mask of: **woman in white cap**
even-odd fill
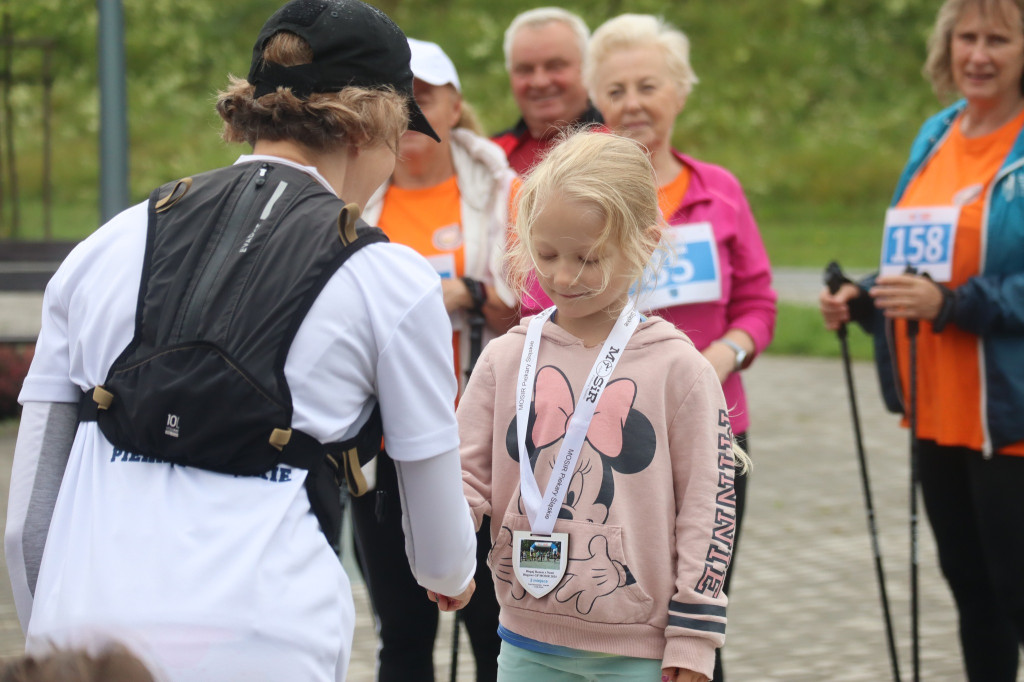
[[[438,44],[409,38],[416,100],[441,141],[440,146],[420,135],[406,133],[399,142],[399,159],[389,181],[374,194],[363,213],[367,221],[379,225],[393,242],[409,245],[429,260],[442,278],[445,304],[452,320],[456,375],[463,386],[483,345],[497,334],[505,332],[517,319],[515,300],[500,274],[506,239],[509,199],[515,177],[501,148],[480,135],[469,106],[463,101],[456,67]],[[378,459],[376,491],[353,500],[352,506],[356,541],[380,631],[378,682],[434,679],[432,656],[437,625],[437,610],[423,598],[406,562],[394,465],[384,455]],[[478,682],[494,681],[500,640],[497,635],[498,608],[485,558],[491,543],[486,523],[478,537],[477,593],[463,614],[475,657]]]
[[[437,138],[414,100],[406,36],[383,13],[357,0],[292,0],[268,20],[255,43],[249,77],[233,80],[217,101],[226,139],[254,145],[236,164],[170,183],[104,225],[75,249],[48,285],[36,354],[19,400],[25,405],[13,465],[5,541],[6,561],[29,653],[83,645],[101,635],[121,641],[166,672],[170,682],[268,681],[338,682],[346,678],[355,620],[350,583],[334,551],[340,514],[339,465],[352,452],[345,444],[377,416],[400,480],[412,571],[443,609],[460,608],[474,591],[474,530],[461,484],[450,337],[440,284],[425,259],[354,219],[352,203],[363,204],[392,171],[399,138],[407,128]]]

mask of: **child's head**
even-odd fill
[[[3,663],[0,667],[0,682],[154,682],[159,678],[134,654],[122,645],[111,643],[95,653],[82,649],[55,649],[41,655],[26,655]]]
[[[640,282],[651,255],[659,243],[661,218],[653,169],[643,148],[635,142],[620,136],[583,130],[567,135],[530,173],[523,183],[519,196],[516,225],[517,239],[509,250],[509,279],[513,289],[523,293],[529,286],[532,272],[536,269],[541,286],[559,307],[561,294],[590,299],[600,296],[624,303],[631,286]]]

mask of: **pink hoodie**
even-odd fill
[[[554,590],[538,600],[526,592],[512,573],[512,531],[530,528],[521,504],[516,405],[518,374],[528,320],[486,346],[458,407],[464,487],[476,524],[490,514],[493,545],[488,559],[501,609],[500,624],[517,635],[569,648],[662,660],[663,666],[691,669],[711,677],[715,647],[724,644],[726,595],[721,589],[731,554],[735,524],[734,463],[724,398],[714,370],[680,331],[656,316],[641,323],[625,347],[597,407],[553,531],[570,533],[566,574]],[[552,474],[569,415],[602,346],[589,347],[549,320],[543,330],[526,444],[541,491]]]
[[[727,169],[675,152],[676,157],[691,170],[690,184],[680,206],[666,221],[671,225],[705,222],[711,223],[717,244],[722,281],[722,296],[718,301],[677,306],[653,312],[674,324],[691,338],[697,349],[701,350],[733,328],[747,332],[754,341],[757,355],[768,346],[774,334],[777,293],[772,289],[770,263],[755,221],[739,181]],[[749,412],[740,374],[734,372],[723,385],[734,433],[745,433],[749,427]],[[551,302],[536,282],[522,300],[522,316],[532,315],[550,306]]]

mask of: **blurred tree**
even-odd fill
[[[920,73],[926,38],[938,4],[935,0],[732,0],[725,2],[642,0],[565,0],[561,5],[582,15],[593,28],[623,10],[663,15],[691,37],[693,66],[701,79],[677,125],[676,144],[685,151],[728,166],[741,178],[756,203],[784,206],[800,202],[853,204],[886,200],[914,132],[937,102]],[[142,199],[155,184],[206,167],[230,162],[240,150],[216,142],[220,123],[212,107],[216,90],[227,83],[227,73],[246,74],[253,39],[262,23],[283,0],[124,0],[133,199]],[[10,3],[13,31],[19,37],[54,37],[60,46],[54,58],[55,147],[58,151],[58,202],[95,203],[98,108],[96,89],[96,9],[94,0],[35,0]],[[458,66],[467,99],[475,105],[487,130],[496,131],[513,123],[518,115],[509,91],[502,55],[503,32],[515,14],[527,6],[483,0],[377,0],[410,36],[439,42]],[[27,164],[39,124],[33,92],[16,86],[11,98],[18,115],[19,148]],[[17,69],[30,72],[40,68],[37,55],[15,54]]]

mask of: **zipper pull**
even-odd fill
[[[265,162],[260,168],[254,185],[258,188],[262,187],[266,182],[266,177],[269,170],[269,165]]]

